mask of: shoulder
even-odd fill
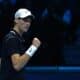
[[[19,41],[17,37],[17,36],[10,32],[6,35],[5,36],[3,39],[4,42],[16,41]]]

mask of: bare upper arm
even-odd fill
[[[11,56],[11,60],[14,67],[19,61],[20,54],[16,53],[15,53]]]
[[[12,64],[14,69],[18,71],[23,68],[25,64],[29,61],[30,57],[29,55],[24,54],[21,56],[20,54],[16,53],[14,53],[11,57]]]

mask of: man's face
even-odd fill
[[[27,32],[31,24],[31,21],[33,21],[29,18],[25,19],[19,19],[18,25],[20,26],[18,26],[20,31],[25,32]]]

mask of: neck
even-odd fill
[[[17,25],[15,25],[13,29],[14,30],[21,36],[22,36],[23,32],[19,30]]]

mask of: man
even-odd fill
[[[23,33],[28,31],[29,28],[31,24],[31,22],[34,17],[30,11],[26,9],[22,9],[24,8],[18,10],[18,12],[17,10],[15,14],[14,25],[13,30],[8,33],[4,38],[2,46],[2,56],[1,54],[2,60],[2,67],[1,65],[2,79],[5,80],[24,80],[24,79],[23,75],[25,70],[24,71],[25,66],[28,62],[29,60],[33,55],[39,47],[41,43],[39,39],[38,38],[34,38],[32,41],[32,43],[30,47],[28,48],[30,49],[26,49],[26,46],[25,41],[22,37]]]

